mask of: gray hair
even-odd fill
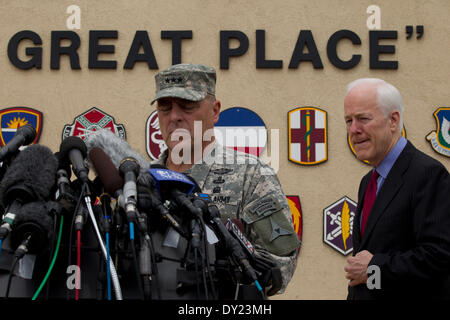
[[[347,94],[354,88],[360,85],[371,85],[376,86],[377,98],[377,104],[380,109],[386,118],[395,110],[398,111],[400,115],[399,128],[400,133],[403,129],[403,112],[404,108],[403,106],[402,97],[398,89],[391,84],[381,79],[375,78],[362,78],[353,81],[347,85]]]

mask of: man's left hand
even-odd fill
[[[346,278],[350,280],[349,285],[351,287],[361,284],[366,283],[368,278],[367,273],[367,269],[370,262],[373,256],[369,251],[364,250],[347,259],[347,265],[343,268],[346,272]]]

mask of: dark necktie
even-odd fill
[[[363,236],[365,227],[371,210],[374,203],[376,197],[377,187],[377,179],[379,176],[378,172],[375,169],[373,172],[366,191],[364,199],[361,226],[361,237]]]

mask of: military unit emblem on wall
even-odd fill
[[[436,120],[437,130],[429,133],[426,138],[430,143],[432,147],[436,152],[445,156],[450,157],[450,108],[446,108],[438,108],[433,114]]]
[[[27,124],[31,124],[36,130],[37,134],[35,140],[31,144],[37,143],[40,137],[42,129],[43,121],[43,114],[39,111],[31,108],[23,107],[12,107],[0,110],[0,124],[1,128],[0,135],[0,146],[3,147],[13,138],[18,128],[22,126]]]
[[[153,111],[148,118],[146,124],[146,149],[147,153],[151,159],[156,160],[159,156],[167,147],[163,139],[162,134],[160,130],[159,121],[156,111]]]
[[[265,148],[267,143],[267,130],[263,121],[259,115],[249,109],[241,107],[234,107],[223,111],[220,113],[219,120],[214,127],[214,132],[218,141],[223,145],[229,148],[242,152],[254,155],[258,157],[261,155]]]
[[[289,160],[295,163],[306,165],[314,165],[327,161],[327,113],[319,108],[311,107],[303,107],[294,109],[288,112],[288,125],[289,147]]]
[[[324,242],[343,255],[349,254],[353,249],[352,232],[353,226],[357,205],[354,201],[345,196],[323,210],[324,228]]]
[[[300,241],[302,240],[302,212],[301,207],[300,200],[299,196],[287,195],[289,196],[286,196],[291,213],[294,229],[298,236]]]
[[[102,129],[107,129],[114,133],[123,139],[126,139],[126,134],[124,126],[121,124],[116,124],[114,118],[97,108],[94,107],[82,114],[77,116],[72,124],[73,125],[65,125],[63,130],[62,139],[64,139],[70,136],[77,136],[84,139],[86,134],[92,131],[96,131]]]

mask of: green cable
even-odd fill
[[[32,300],[36,300],[37,297],[44,286],[49,277],[55,263],[59,249],[62,232],[63,222],[63,216],[61,216],[60,226],[59,231],[56,249],[51,263],[46,275],[43,280],[40,286],[32,298]]]

